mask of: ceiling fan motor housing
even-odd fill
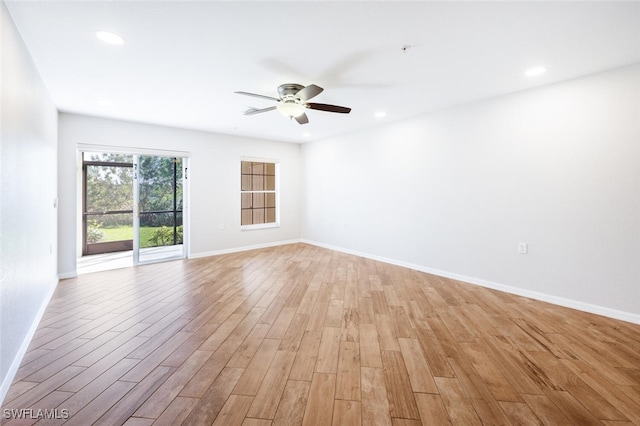
[[[278,87],[278,92],[281,99],[289,98],[294,96],[297,93],[304,88],[304,86],[297,84],[283,84]]]

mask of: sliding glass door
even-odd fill
[[[185,201],[186,158],[167,156],[96,152],[82,152],[82,256],[101,255],[88,258],[88,262],[110,262],[116,257],[125,261],[118,266],[126,266],[127,252],[132,254],[134,264],[186,257],[183,220]]]
[[[136,212],[134,219],[134,263],[143,263],[175,258],[181,258],[185,256],[183,240],[184,236],[183,217],[184,195],[184,159],[175,157],[153,156],[140,155],[134,157],[134,183],[133,187]]]
[[[84,152],[82,165],[84,188],[82,201],[83,209],[83,240],[82,255],[90,255],[132,250],[133,249],[133,156],[124,154]]]

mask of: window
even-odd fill
[[[241,163],[241,223],[243,229],[260,228],[270,226],[277,226],[278,222],[277,189],[277,163],[265,161],[260,162],[243,160]]]

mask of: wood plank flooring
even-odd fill
[[[247,252],[95,273],[60,282],[2,407],[3,424],[132,425],[319,425],[564,424],[640,425],[640,326],[593,315],[304,244],[296,244]],[[6,419],[22,415],[28,419]]]

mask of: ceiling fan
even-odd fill
[[[271,111],[276,109],[286,116],[297,121],[301,125],[309,122],[308,118],[305,112],[306,109],[311,109],[337,113],[349,113],[352,108],[326,104],[306,102],[321,93],[324,89],[316,85],[312,84],[305,87],[298,84],[283,84],[278,87],[279,98],[246,92],[240,91],[234,93],[276,101],[277,105],[261,109],[251,108],[245,111],[244,115],[254,115],[260,113]]]

